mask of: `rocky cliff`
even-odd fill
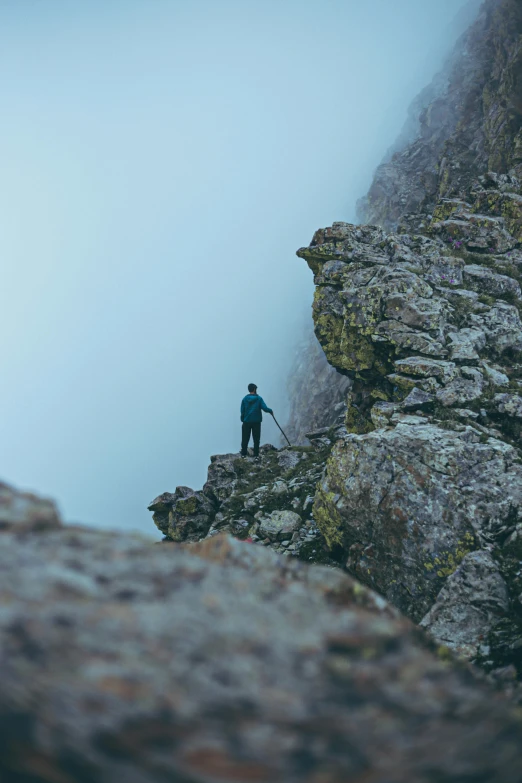
[[[330,549],[345,558],[346,569],[374,587],[447,646],[490,668],[506,662],[522,670],[521,536],[522,328],[521,320],[522,218],[522,4],[513,0],[486,1],[476,23],[462,39],[443,79],[439,76],[421,113],[419,136],[379,169],[361,212],[374,226],[337,223],[316,233],[310,245],[298,251],[315,275],[314,321],[316,334],[330,364],[353,380],[345,424],[349,434],[334,445],[312,511]]]
[[[461,38],[446,67],[414,104],[418,119],[415,138],[379,168],[367,197],[361,201],[359,210],[361,222],[378,224],[388,229],[396,227],[406,214],[430,214],[441,198],[465,198],[477,177],[491,171],[505,174],[512,170],[517,178],[522,172],[522,59],[520,38],[522,23],[522,7],[519,0],[489,0],[483,5],[477,21]]]
[[[355,226],[341,222],[316,232],[310,245],[297,251],[313,271],[316,288],[313,310],[315,333],[322,351],[315,350],[309,388],[302,384],[291,432],[312,446],[275,451],[266,448],[260,465],[229,455],[212,458],[208,481],[200,494],[184,488],[160,496],[151,505],[157,526],[172,540],[195,540],[225,531],[293,557],[338,565],[378,592],[447,647],[493,672],[509,667],[510,677],[522,674],[522,468],[521,455],[522,411],[522,183],[522,115],[517,107],[522,91],[522,6],[513,0],[488,0],[471,29],[463,37],[445,70],[419,100],[418,135],[380,168],[362,209],[374,224]],[[307,434],[304,425],[308,416],[319,429]],[[336,376],[324,370],[323,352]],[[307,391],[313,403],[305,416]]]

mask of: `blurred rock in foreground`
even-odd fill
[[[424,634],[377,595],[337,569],[306,564],[221,534],[199,543],[155,545],[145,539],[78,527],[32,530],[17,517],[18,494],[10,490],[14,518],[0,538],[0,723],[1,729],[0,780],[15,783],[145,783],[171,781],[178,783],[348,783],[413,783],[455,781],[517,783],[522,780],[522,727],[518,713],[510,709],[502,695],[474,677],[472,671],[431,650]]]

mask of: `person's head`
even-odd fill
[[[257,387],[255,384],[251,383],[248,385],[248,389],[249,393],[254,394],[258,393],[257,392]]]

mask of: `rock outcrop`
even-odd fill
[[[381,226],[392,232],[401,227],[424,228],[431,220],[435,209],[442,199],[465,201],[473,182],[484,176],[485,206],[477,204],[474,211],[494,217],[500,215],[515,222],[520,237],[520,189],[518,184],[522,179],[522,47],[521,43],[522,9],[518,0],[489,0],[484,3],[476,21],[459,40],[445,67],[413,103],[403,134],[393,147],[395,151],[378,169],[369,192],[358,204],[358,216],[361,223]],[[300,416],[326,416],[323,400],[328,395],[329,383],[315,377],[316,364],[313,350],[302,356],[301,365],[305,368],[300,377],[312,379],[313,394],[308,405],[297,388],[294,395],[298,401],[291,414],[294,431],[300,431]],[[487,199],[497,199],[494,211],[490,211]],[[498,172],[488,182],[488,172]],[[490,189],[498,192],[494,195],[487,193]],[[510,192],[504,197],[503,190]]]
[[[414,141],[396,152],[393,157],[379,168],[367,197],[360,202],[359,213],[362,222],[379,224],[389,229],[395,228],[407,214],[430,214],[441,198],[457,198],[468,192],[474,179],[488,171],[506,174],[511,170],[519,179],[522,172],[522,9],[519,0],[486,0],[476,22],[461,38],[443,73],[437,76],[432,86],[421,99],[418,134]]]
[[[454,608],[458,579],[447,580],[459,566],[461,581],[465,572],[463,559],[472,551],[489,551],[507,598],[484,610],[482,632],[453,647],[490,666],[510,658],[521,667],[522,615],[518,589],[503,566],[503,545],[522,523],[522,402],[521,241],[522,213],[506,220],[500,203],[522,204],[518,192],[491,188],[502,179],[489,174],[473,184],[466,201],[443,200],[417,232],[388,234],[381,228],[338,223],[316,233],[310,246],[297,252],[310,264],[317,287],[314,304],[315,331],[331,364],[354,379],[345,423],[349,434],[335,445],[314,503],[314,516],[330,547],[343,550],[347,569],[380,591],[415,621],[421,621],[437,601],[437,622],[427,618],[422,622],[441,640],[448,641],[455,625],[444,628],[445,602]],[[520,189],[512,177],[508,186]]]
[[[155,545],[141,537],[78,527],[39,525],[29,529],[17,511],[28,499],[3,486],[14,513],[6,514],[0,549],[0,659],[0,724],[2,728],[0,779],[10,783],[153,783],[167,780],[182,783],[222,783],[244,781],[263,783],[342,783],[359,780],[396,783],[475,780],[520,783],[522,754],[520,717],[509,706],[501,692],[476,679],[471,670],[435,653],[421,632],[379,596],[336,569],[307,565],[229,537],[217,536],[200,543]]]
[[[270,445],[261,446],[259,461],[241,457],[239,453],[213,456],[209,467],[207,481],[199,493],[185,487],[178,487],[174,493],[163,493],[149,505],[155,523],[167,540],[193,542],[222,533],[229,533],[242,540],[247,539],[263,544],[277,552],[304,560],[338,565],[313,518],[312,510],[317,484],[323,475],[325,463],[334,442],[346,432],[343,420],[330,427],[308,434],[313,446],[277,449]]]
[[[315,274],[314,330],[330,364],[352,380],[345,423],[348,434],[335,443],[315,498],[313,514],[329,548],[351,573],[375,588],[442,643],[490,669],[514,665],[522,675],[522,618],[519,535],[522,528],[522,263],[522,113],[517,110],[522,74],[522,5],[511,0],[486,1],[478,20],[464,39],[464,51],[452,62],[447,87],[423,110],[420,137],[380,168],[363,210],[376,226],[339,223],[315,233],[310,246],[297,251]]]

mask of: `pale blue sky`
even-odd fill
[[[293,254],[319,227],[354,218],[355,200],[367,190],[373,170],[400,130],[412,97],[427,83],[458,31],[451,19],[466,0],[263,0],[0,0],[0,70],[2,113],[0,128],[0,250],[2,285],[0,292],[0,477],[9,482],[56,498],[65,520],[155,532],[145,507],[153,497],[180,484],[201,487],[211,454],[239,450],[239,402],[251,380],[284,420],[286,378],[294,346],[308,317],[313,288],[310,270]],[[277,429],[266,421],[262,440],[277,442]]]

